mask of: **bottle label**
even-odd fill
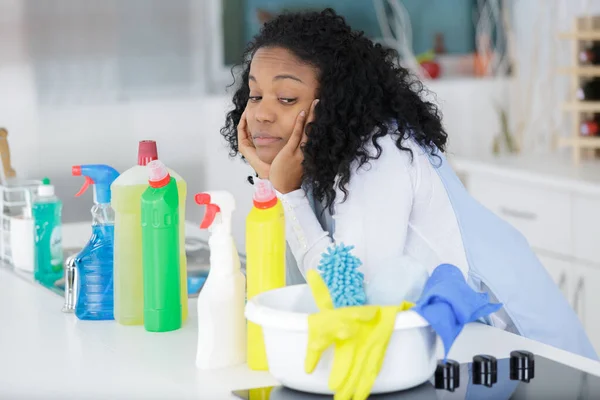
[[[56,272],[62,269],[63,256],[62,241],[62,233],[61,226],[56,226],[53,230],[50,239],[50,249],[52,270]]]

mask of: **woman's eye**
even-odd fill
[[[292,104],[298,99],[292,98],[282,98],[278,99],[283,103],[286,104]]]
[[[249,96],[249,101],[253,102],[257,102],[260,101],[261,97],[262,96]]]

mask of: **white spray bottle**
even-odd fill
[[[200,227],[211,231],[209,240],[210,254],[210,272],[198,296],[198,342],[196,363],[197,368],[205,370],[223,368],[246,363],[246,320],[244,315],[246,282],[240,266],[240,261],[231,232],[232,214],[235,208],[235,200],[231,193],[223,190],[196,194],[195,199],[197,204],[206,205],[206,213]]]

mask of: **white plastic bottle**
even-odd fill
[[[196,204],[206,205],[206,213],[201,225],[202,230],[209,228],[211,234],[209,239],[210,255],[210,270],[207,279],[198,296],[198,341],[196,362],[197,368],[205,370],[223,368],[246,363],[246,322],[244,313],[245,301],[245,277],[241,271],[240,261],[231,232],[232,214],[235,208],[235,200],[231,193],[224,191],[198,193],[195,197]]]

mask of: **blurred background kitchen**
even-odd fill
[[[231,159],[219,132],[229,107],[233,66],[239,61],[245,43],[257,32],[261,24],[283,10],[334,8],[370,37],[399,51],[404,65],[422,78],[442,112],[449,137],[449,156],[472,194],[524,233],[581,318],[600,352],[600,322],[591,313],[600,303],[600,253],[596,244],[600,235],[600,164],[597,160],[600,102],[600,0],[93,0],[0,0],[0,127],[7,128],[11,165],[19,179],[51,178],[64,205],[64,223],[89,221],[91,191],[82,201],[73,198],[82,182],[71,176],[71,165],[102,162],[122,171],[135,164],[138,140],[156,139],[160,158],[185,178],[189,188],[187,220],[199,224],[203,210],[192,203],[192,194],[203,190],[228,189],[239,199],[234,221],[234,234],[240,250],[244,249],[244,219],[250,207],[251,188],[246,178],[252,170],[240,161]]]

